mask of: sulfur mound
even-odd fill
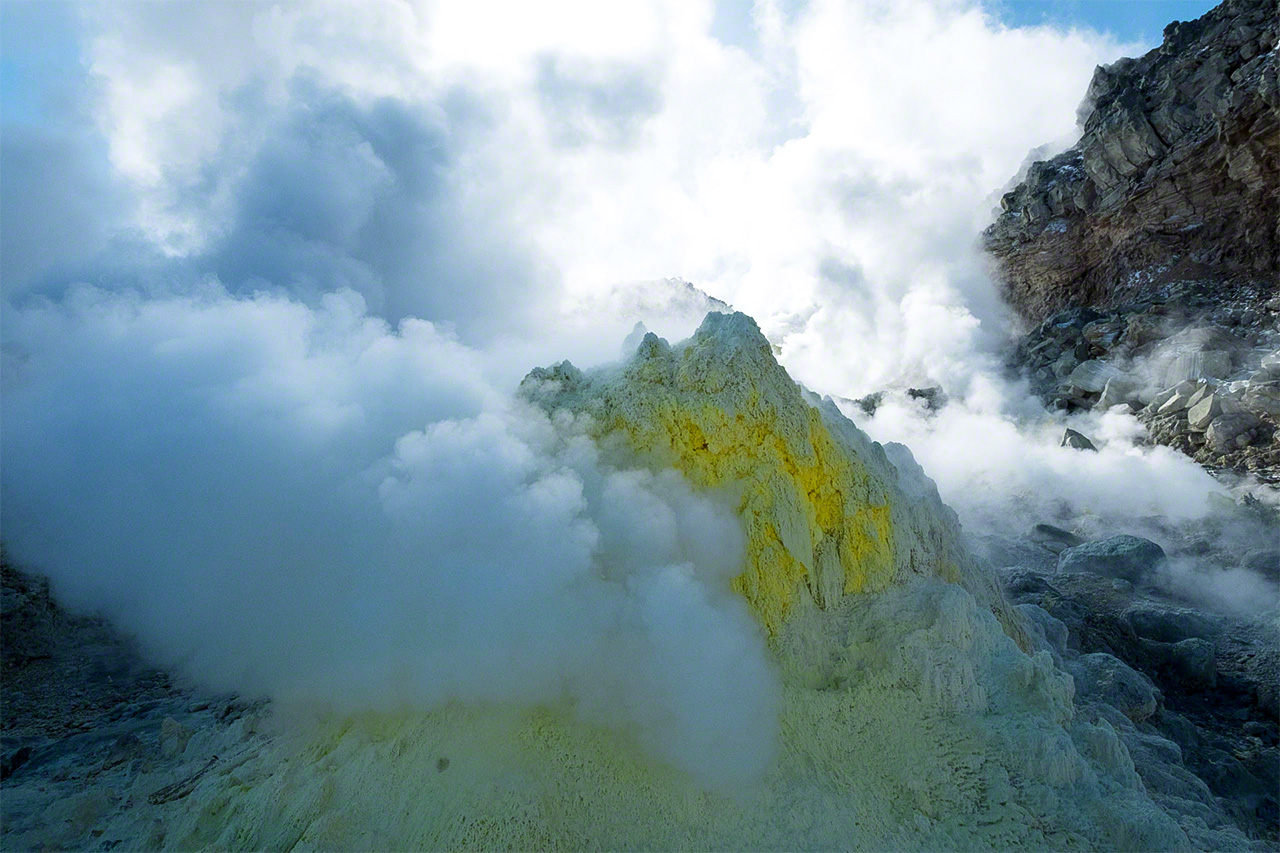
[[[1013,636],[1021,635],[998,592],[976,569],[961,543],[956,519],[918,469],[898,472],[881,446],[870,441],[833,407],[806,394],[774,359],[770,344],[747,314],[710,313],[693,338],[674,347],[649,332],[629,362],[619,370],[586,375],[567,363],[532,371],[522,385],[523,394],[549,411],[565,410],[587,416],[591,435],[612,451],[654,468],[678,468],[697,489],[733,489],[748,535],[747,567],[734,583],[774,637],[793,609],[834,609],[846,595],[880,591],[909,577],[940,577],[961,583],[996,612]]]
[[[1077,714],[1072,678],[1057,668],[964,546],[957,522],[905,448],[874,444],[830,404],[817,401],[790,380],[752,320],[741,314],[711,314],[691,340],[672,346],[649,334],[626,364],[585,374],[566,363],[530,373],[521,390],[557,430],[590,440],[613,465],[680,471],[696,491],[729,495],[742,518],[748,541],[742,572],[732,581],[767,631],[781,682],[777,756],[761,778],[744,779],[738,790],[714,793],[639,748],[627,732],[591,725],[566,707],[458,704],[401,714],[339,718],[273,735],[268,723],[241,726],[221,740],[195,737],[184,755],[188,775],[140,777],[130,793],[136,806],[112,819],[104,837],[179,848],[276,849],[850,849],[1179,849],[1198,845],[1230,847],[1244,840],[1156,807],[1111,723]]]

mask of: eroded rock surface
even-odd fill
[[[983,236],[1004,282],[1007,299],[1024,317],[1037,322],[1064,308],[1081,305],[1110,307],[1135,300],[1160,297],[1170,282],[1211,280],[1220,291],[1245,294],[1257,305],[1275,296],[1280,262],[1280,91],[1277,81],[1277,37],[1280,30],[1280,8],[1275,0],[1228,0],[1198,20],[1168,25],[1162,46],[1137,59],[1124,59],[1096,71],[1080,111],[1083,134],[1077,145],[1048,160],[1031,163],[1021,184],[1001,198],[1002,213]]]
[[[0,843],[5,850],[81,849],[151,849],[182,845],[166,837],[164,814],[183,809],[198,780],[228,771],[227,759],[254,748],[257,713],[262,706],[228,695],[208,695],[177,682],[169,673],[148,666],[132,643],[101,619],[71,614],[57,605],[45,581],[2,562],[3,701],[0,710]]]
[[[1024,334],[1010,353],[1009,367],[1027,377],[1032,388],[1050,408],[1070,411],[1115,409],[1133,413],[1147,425],[1149,440],[1182,451],[1210,469],[1254,477],[1266,483],[1280,483],[1280,297],[1253,308],[1203,283],[1173,286],[1164,300],[1129,303],[1109,309],[1075,307],[1056,313]]]

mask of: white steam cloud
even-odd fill
[[[726,505],[693,494],[680,476],[610,468],[571,421],[560,423],[491,392],[477,376],[472,354],[424,321],[405,320],[396,331],[363,313],[361,299],[350,291],[327,296],[318,310],[276,297],[234,298],[211,286],[198,296],[149,299],[84,290],[18,313],[4,331],[14,357],[6,391],[4,525],[18,557],[53,569],[58,592],[74,607],[99,609],[137,631],[150,652],[218,686],[324,703],[344,711],[433,706],[449,700],[568,706],[585,719],[629,730],[655,754],[715,788],[758,777],[772,754],[775,688],[760,629],[727,584],[744,559],[742,525]]]
[[[997,510],[965,502],[980,482],[994,495],[1046,494],[1120,513],[1136,493],[1165,495],[1151,511],[1193,513],[1213,486],[1187,462],[1118,442],[1086,467],[1012,420],[1031,411],[1023,393],[992,378],[1004,317],[972,245],[996,192],[1034,146],[1069,142],[1075,109],[1094,65],[1134,50],[1092,32],[1005,28],[971,1],[927,0],[743,4],[655,0],[651,3],[90,4],[54,22],[39,5],[5,7],[4,49],[56,24],[79,52],[84,74],[63,73],[39,118],[7,119],[0,154],[0,285],[3,291],[3,522],[6,548],[51,577],[71,605],[111,613],[161,657],[212,683],[357,709],[467,701],[566,704],[585,719],[627,730],[653,753],[719,788],[759,775],[770,760],[776,690],[758,627],[726,585],[740,563],[742,533],[728,509],[672,475],[615,469],[569,424],[527,411],[508,393],[528,368],[568,356],[580,364],[609,359],[636,319],[674,338],[690,331],[697,301],[642,282],[678,275],[756,317],[794,376],[817,391],[850,397],[892,384],[941,382],[959,403],[932,422],[887,411],[870,427],[884,438],[905,439],[970,520]]]

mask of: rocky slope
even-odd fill
[[[1075,146],[1049,160],[1031,163],[1023,181],[1001,199],[1002,213],[983,236],[1006,287],[1007,300],[1025,317],[1037,323],[1062,309],[1078,306],[1105,307],[1165,297],[1168,284],[1185,281],[1211,282],[1221,297],[1239,295],[1257,303],[1275,296],[1280,267],[1280,87],[1277,83],[1277,38],[1280,33],[1280,8],[1275,0],[1228,0],[1198,20],[1168,25],[1162,45],[1144,56],[1097,68],[1081,109],[1082,137]]]
[[[796,611],[838,609],[845,595],[879,591],[911,577],[941,577],[961,584],[985,607],[993,612],[1016,641],[1025,639],[1000,596],[963,546],[958,521],[917,470],[899,471],[909,453],[899,446],[881,447],[855,428],[831,403],[809,398],[778,364],[768,341],[746,314],[709,313],[694,337],[674,347],[650,332],[642,337],[622,372],[585,375],[567,362],[529,373],[521,392],[550,414],[563,410],[587,419],[594,440],[622,448],[640,464],[680,470],[698,489],[736,489],[748,539],[746,569],[733,583],[774,638]]]
[[[7,850],[89,849],[158,849],[175,842],[166,838],[165,813],[179,807],[203,774],[223,772],[228,764],[217,756],[231,757],[257,746],[256,726],[264,707],[228,694],[211,695],[179,682],[173,674],[149,666],[131,641],[101,619],[68,613],[50,595],[48,584],[0,559],[0,635],[3,639],[2,667],[3,699],[0,703],[0,846]],[[128,824],[128,832],[108,832],[109,825]]]
[[[1180,450],[1212,470],[1234,478],[1249,476],[1268,484],[1280,483],[1280,301],[1274,298],[1256,309],[1223,304],[1214,290],[1194,287],[1174,287],[1172,298],[1100,310],[1072,308],[1050,317],[1019,340],[1010,357],[1010,367],[1025,373],[1033,390],[1052,407],[1069,411],[1117,409],[1134,414],[1148,426],[1148,440]]]
[[[1261,495],[1280,482],[1280,97],[1276,77],[1280,10],[1274,0],[1229,0],[1197,21],[1169,25],[1160,49],[1098,69],[1081,110],[1082,138],[1071,150],[1029,166],[1024,181],[1002,198],[1003,211],[983,235],[1009,302],[1032,326],[1010,352],[1009,364],[1052,409],[1130,412],[1147,426],[1147,440],[1179,449],[1228,482],[1262,483]],[[1033,546],[1000,544],[986,548],[1020,610],[1036,623],[1074,678],[1084,708],[1102,694],[1126,716],[1113,719],[1148,789],[1162,804],[1201,785],[1238,825],[1274,845],[1280,828],[1275,793],[1280,786],[1280,753],[1275,749],[1280,648],[1274,619],[1250,623],[1195,609],[1186,580],[1174,585],[1160,548],[1144,540],[1123,536],[1092,543],[1042,524]],[[1280,520],[1274,509],[1250,497],[1258,531],[1239,542],[1185,526],[1163,530],[1171,562],[1203,573],[1250,572],[1268,580],[1262,597],[1274,603],[1280,571]],[[1154,770],[1152,736],[1177,744],[1180,767]],[[1068,429],[1062,442],[1086,453],[1095,448],[1087,437]]]
[[[1068,531],[1042,524],[1023,538],[980,536],[977,546],[996,566],[1007,594],[1052,650],[1059,665],[1074,676],[1078,704],[1084,713],[1101,714],[1111,721],[1132,755],[1137,772],[1159,803],[1179,811],[1189,798],[1226,814],[1255,838],[1280,845],[1280,812],[1277,808],[1280,774],[1280,629],[1273,617],[1245,618],[1205,609],[1203,602],[1188,597],[1189,585],[1175,582],[1172,566],[1194,566],[1204,579],[1223,572],[1203,537],[1168,527],[1158,533],[1169,549],[1138,536],[1122,535],[1089,541]],[[1256,562],[1269,568],[1268,596],[1280,578],[1280,552],[1258,553]],[[1155,756],[1169,753],[1171,743],[1177,745],[1176,762],[1161,761]],[[1183,804],[1170,807],[1169,796]]]

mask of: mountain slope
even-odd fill
[[[719,757],[654,752],[634,724],[617,723],[573,697],[525,706],[475,701],[389,713],[315,717],[287,707],[255,712],[233,726],[202,728],[156,763],[145,757],[153,732],[139,725],[138,761],[121,765],[96,741],[79,749],[34,743],[27,765],[6,781],[5,800],[31,810],[6,846],[118,844],[193,849],[471,849],[475,848],[816,849],[1115,849],[1248,848],[1248,842],[1185,767],[1174,744],[1134,728],[1159,706],[1159,693],[1146,678],[1105,653],[1076,662],[1091,674],[1078,695],[1058,649],[998,592],[992,572],[970,556],[955,519],[904,447],[875,445],[831,405],[808,397],[783,371],[754,323],[743,315],[711,314],[691,340],[674,346],[649,335],[625,364],[584,373],[565,363],[531,373],[522,387],[567,455],[597,455],[602,464],[638,478],[682,473],[697,492],[731,502],[748,536],[741,575],[721,578],[726,596],[736,591],[756,615],[777,675],[776,731],[767,768],[740,776],[730,790],[709,790],[682,766]],[[690,582],[699,565],[664,570],[679,594],[635,616],[652,624],[647,643],[678,635],[683,596],[718,593]],[[723,719],[694,686],[657,726],[679,732],[687,716]],[[1120,731],[1148,746],[1143,771],[1164,781],[1158,805],[1144,785]],[[598,566],[608,582],[626,586],[647,583],[621,559]],[[665,658],[675,669],[653,683],[670,688],[689,649],[674,647]],[[615,653],[643,665],[647,655],[621,645]],[[740,703],[757,703],[756,685],[743,683]]]

